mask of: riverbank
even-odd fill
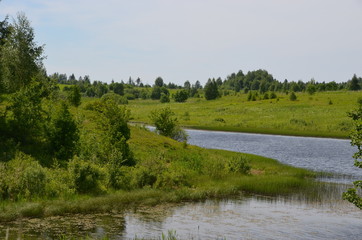
[[[278,94],[278,98],[265,100],[251,101],[247,101],[247,94],[239,93],[237,95],[227,96],[214,100],[208,101],[202,98],[190,98],[184,103],[178,103],[174,102],[161,104],[159,101],[151,100],[133,100],[129,101],[129,107],[132,112],[132,117],[131,121],[138,122],[150,123],[149,115],[151,111],[167,106],[171,108],[175,113],[181,125],[187,128],[221,131],[243,132],[297,136],[303,136],[337,138],[347,139],[352,126],[352,121],[347,117],[347,112],[353,110],[356,106],[358,97],[362,96],[360,92],[356,92],[336,91],[337,92],[319,92],[312,95],[305,93],[297,93],[297,101],[290,101],[289,96],[283,93]]]
[[[297,192],[312,190],[314,182],[315,173],[304,169],[284,165],[275,160],[253,155],[217,150],[205,149],[181,143],[165,137],[160,136],[141,127],[133,126],[131,132],[130,147],[137,160],[137,167],[126,169],[129,174],[143,182],[150,181],[142,187],[116,191],[95,195],[86,195],[72,194],[54,199],[33,199],[29,201],[21,201],[16,202],[2,201],[0,207],[0,221],[12,221],[23,218],[44,217],[72,214],[109,212],[144,206],[152,206],[167,203],[177,203],[185,201],[198,201],[210,198],[223,198],[244,192],[268,195],[285,195]]]

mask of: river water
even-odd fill
[[[8,233],[9,239],[46,239],[51,239],[62,234],[78,237],[89,235],[94,238],[100,238],[106,236],[112,239],[133,239],[137,237],[141,239],[159,239],[162,233],[166,234],[170,230],[175,230],[178,239],[362,239],[362,212],[349,203],[341,199],[341,195],[348,187],[349,180],[358,178],[362,175],[353,165],[352,155],[356,150],[347,140],[295,137],[284,136],[191,130],[186,130],[190,137],[189,144],[197,145],[203,147],[251,153],[277,159],[286,164],[312,169],[318,171],[327,171],[333,173],[331,181],[338,183],[323,184],[313,198],[307,196],[297,195],[285,197],[271,197],[251,195],[249,196],[241,195],[232,199],[212,200],[193,203],[184,203],[174,206],[159,206],[155,209],[139,209],[117,214],[83,215],[64,217],[55,217],[47,219],[32,219],[0,226],[0,239]]]

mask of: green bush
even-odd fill
[[[79,132],[78,127],[69,110],[67,105],[63,102],[59,108],[55,112],[49,124],[47,133],[48,137],[49,145],[51,151],[57,159],[62,160],[67,160],[73,157],[77,149],[79,138]]]
[[[187,91],[185,90],[179,90],[181,91],[177,91],[173,97],[174,97],[175,102],[185,102],[188,98],[189,95]]]
[[[163,108],[159,110],[152,111],[149,117],[155,126],[158,133],[161,135],[169,137],[179,141],[187,141],[187,134],[178,126],[178,122],[177,118],[173,117],[175,114],[168,106],[167,108]]]
[[[229,160],[226,165],[226,170],[227,168],[228,172],[238,173],[245,174],[249,174],[251,169],[248,159],[242,156],[240,157],[236,157],[229,159]]]
[[[106,101],[111,100],[118,104],[128,104],[128,102],[127,97],[119,95],[120,94],[112,93],[107,93],[105,94],[101,97],[102,102],[103,101]]]
[[[163,93],[162,93],[160,98],[160,102],[162,103],[166,103],[170,102],[170,100],[169,96]]]
[[[297,97],[295,93],[293,92],[292,92],[289,97],[290,101],[296,101],[297,99]]]
[[[106,175],[103,169],[97,165],[93,163],[82,160],[75,156],[68,164],[68,170],[70,174],[72,183],[77,192],[82,194],[89,193],[97,194],[101,193],[105,191],[105,186],[104,182]]]
[[[40,166],[40,164],[30,156],[25,154],[21,152],[18,152],[13,160],[9,161],[6,167],[2,166],[1,170],[2,174],[6,173],[6,176],[4,176],[2,185],[1,190],[3,198],[8,198],[12,200],[25,199],[30,199],[35,197],[44,195],[45,191],[46,183],[46,172],[44,168]]]
[[[108,180],[108,185],[114,189],[118,189],[129,190],[131,189],[132,171],[133,168],[125,166],[120,167],[112,165],[108,165],[108,171],[109,175]]]

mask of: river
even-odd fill
[[[179,239],[361,239],[362,233],[362,212],[349,203],[341,199],[341,194],[348,186],[349,180],[360,178],[362,173],[353,166],[352,154],[357,150],[351,146],[348,140],[297,137],[239,133],[186,130],[190,137],[188,143],[207,148],[212,148],[251,153],[277,159],[286,164],[312,169],[318,171],[327,171],[332,173],[331,182],[338,182],[326,185],[322,184],[320,190],[312,197],[297,195],[286,197],[247,196],[243,195],[229,199],[209,200],[202,202],[183,203],[175,206],[158,206],[157,210],[143,209],[132,210],[122,213],[113,214],[83,215],[64,217],[55,217],[47,219],[30,219],[8,225],[0,226],[0,238],[6,234],[4,230],[8,229],[9,239],[21,237],[25,239],[50,239],[65,233],[75,237],[88,235],[94,238],[107,236],[112,239],[134,239],[136,236],[141,239],[159,239],[162,233],[166,234],[170,230],[175,230]]]

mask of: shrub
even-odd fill
[[[297,99],[297,97],[295,93],[293,92],[292,92],[289,97],[290,101],[296,101]]]
[[[277,97],[277,95],[273,92],[271,92],[270,97],[270,99],[276,99]]]
[[[249,174],[251,169],[251,167],[247,158],[243,156],[239,157],[230,158],[226,165],[226,169],[230,172],[237,173],[245,174]]]
[[[175,103],[176,102],[184,102],[188,99],[188,95],[189,95],[187,91],[185,90],[179,90],[181,91],[177,91],[174,96]]]
[[[128,104],[128,101],[126,97],[115,93],[107,93],[101,97],[102,102],[103,101],[106,101],[111,100],[118,104]]]
[[[56,158],[63,160],[71,159],[76,151],[79,139],[79,132],[78,127],[69,110],[67,105],[63,102],[52,118],[47,131],[50,149]]]
[[[163,93],[162,93],[160,98],[160,102],[162,103],[166,103],[170,102],[170,100],[169,96]]]
[[[105,178],[105,174],[102,168],[93,163],[84,161],[76,157],[69,162],[68,166],[68,170],[70,174],[72,183],[75,189],[79,193],[95,193],[95,194],[104,192],[105,188],[103,182]]]
[[[177,118],[174,117],[175,113],[171,111],[169,107],[158,110],[152,111],[150,115],[150,119],[154,124],[156,128],[156,131],[161,135],[166,136],[172,138],[176,140],[186,141],[187,139],[187,134],[179,127],[178,126],[178,122]]]
[[[13,200],[17,200],[22,198],[26,199],[30,199],[36,196],[40,196],[45,193],[46,179],[46,173],[45,169],[41,167],[39,163],[30,156],[25,154],[21,152],[18,152],[13,160],[9,161],[5,169],[5,173],[7,173],[6,180],[3,179],[4,185],[2,188],[3,197],[8,198]],[[4,172],[4,165],[0,171]]]
[[[72,86],[68,92],[67,98],[70,104],[76,107],[78,107],[81,103],[81,95],[80,91],[79,86]]]

